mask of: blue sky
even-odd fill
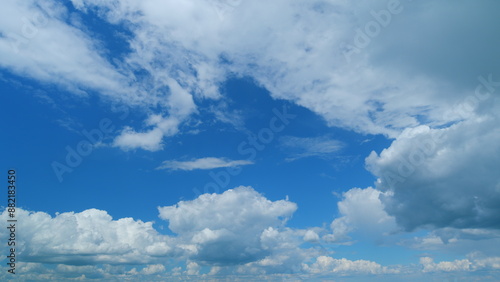
[[[500,275],[500,252],[495,246],[500,243],[499,112],[500,60],[496,35],[498,2],[404,1],[270,1],[120,1],[104,4],[94,0],[48,1],[3,2],[0,14],[0,74],[2,150],[2,170],[17,170],[18,264],[15,278],[2,264],[2,280],[126,279],[136,281],[232,280],[382,281],[464,279],[497,280]],[[9,214],[4,211],[0,216],[5,223]],[[6,242],[8,234],[2,229],[0,235]]]

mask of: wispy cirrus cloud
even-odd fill
[[[91,0],[74,0],[72,5],[83,15],[95,9],[104,21],[129,33],[126,39],[121,41],[128,51],[119,59],[114,60],[104,55],[109,52],[103,43],[77,24],[67,23],[71,13],[65,6],[51,0],[37,5],[35,1],[8,2],[0,13],[0,55],[0,67],[18,75],[57,85],[76,93],[96,92],[109,100],[143,108],[179,121],[179,127],[198,108],[193,99],[224,100],[220,87],[233,74],[251,77],[270,92],[272,97],[291,101],[307,108],[324,118],[328,125],[370,134],[383,134],[396,138],[405,128],[421,125],[447,124],[457,118],[442,115],[471,91],[468,83],[480,73],[497,73],[498,41],[491,40],[497,18],[493,12],[498,4],[493,0],[481,7],[465,3],[453,10],[441,3],[400,3],[401,15],[393,15],[400,23],[387,26],[381,35],[388,39],[370,38],[370,47],[350,56],[347,64],[345,45],[354,41],[359,23],[374,23],[373,13],[386,8],[384,4],[367,2],[363,6],[343,1],[323,2],[300,1],[292,5],[286,1],[264,3],[247,1],[227,6],[216,1],[179,3],[170,1],[122,1],[114,3]],[[152,151],[161,150],[163,139],[177,134],[178,126],[158,126],[150,130],[147,125],[137,128],[125,127],[113,144],[123,150],[142,149]],[[414,40],[405,36],[409,29],[427,44],[423,50],[415,50]],[[463,18],[474,14],[481,15],[482,21],[471,21],[472,27],[463,28]],[[492,42],[486,46],[471,45],[469,38],[476,38],[473,42]],[[413,30],[414,22],[426,22],[419,30]],[[219,5],[228,7],[222,21],[220,12]],[[457,76],[468,82],[450,84]],[[455,54],[471,53],[476,56],[456,56]],[[465,34],[458,37],[457,29]],[[429,15],[427,9],[436,11]]]
[[[325,136],[319,137],[303,137],[285,136],[280,139],[281,145],[288,151],[291,157],[287,158],[287,161],[293,161],[301,158],[310,157],[318,157],[323,158],[331,156],[341,150],[345,146],[342,142]]]
[[[178,170],[182,170],[189,171],[199,169],[205,170],[218,168],[229,167],[233,167],[253,164],[253,161],[243,160],[231,160],[224,158],[207,157],[205,158],[194,159],[189,161],[184,161],[168,160],[163,162],[157,169]]]

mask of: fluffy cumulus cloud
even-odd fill
[[[165,266],[161,264],[155,264],[153,265],[149,265],[143,269],[142,270],[141,272],[147,275],[159,273],[161,273],[165,271]]]
[[[377,187],[387,192],[380,196],[387,212],[396,218],[397,222],[407,230],[413,230],[420,227],[441,228],[445,227],[464,228],[499,228],[500,218],[500,177],[497,172],[500,168],[500,161],[497,157],[500,153],[500,130],[498,126],[499,116],[486,115],[455,124],[447,128],[433,129],[423,126],[406,130],[386,149],[379,154],[373,152],[366,160],[367,166],[379,179]],[[492,97],[489,104],[498,104],[498,100]]]
[[[495,257],[481,258],[473,257],[465,259],[450,261],[443,261],[436,263],[433,258],[429,257],[420,257],[420,263],[423,268],[422,272],[449,272],[460,271],[464,272],[477,271],[482,271],[486,269],[500,269],[500,257]]]
[[[275,250],[296,249],[303,241],[304,232],[290,230],[284,226],[297,208],[296,204],[286,200],[270,201],[250,187],[239,187],[228,190],[221,194],[204,194],[191,201],[182,201],[173,206],[159,207],[159,217],[169,221],[169,229],[177,236],[162,235],[153,228],[153,223],[127,218],[115,220],[105,211],[94,209],[86,210],[78,213],[70,212],[58,214],[54,217],[42,212],[30,212],[19,208],[17,212],[19,230],[24,230],[20,233],[18,253],[24,262],[62,263],[70,265],[111,264],[149,264],[166,260],[171,257],[182,257],[191,259],[192,263],[201,262],[212,265],[229,265],[256,262],[263,259],[271,260]],[[161,265],[153,264],[141,271],[149,274],[164,271]],[[5,210],[0,217],[6,221],[9,213]]]
[[[271,239],[278,236],[282,227],[297,208],[296,204],[286,200],[272,201],[268,200],[250,187],[240,187],[228,190],[221,194],[204,194],[192,201],[181,201],[176,206],[159,207],[160,218],[168,220],[170,229],[176,233],[192,247],[193,254],[192,258],[205,263],[225,265],[249,262],[264,258],[271,253],[273,244]]]
[[[341,273],[345,274],[352,273],[377,274],[398,273],[399,270],[391,268],[385,267],[373,261],[361,260],[352,261],[344,258],[340,259],[336,259],[328,256],[320,256],[316,258],[315,262],[310,265],[307,265],[306,268],[309,272],[314,273],[319,273],[324,274],[329,273]]]
[[[379,240],[385,236],[397,230],[397,228],[394,217],[390,216],[385,212],[384,207],[379,198],[383,193],[370,187],[365,189],[355,188],[351,189],[343,194],[343,199],[338,202],[338,209],[341,216],[335,219],[330,226],[333,234],[324,235],[323,239],[333,242],[348,242],[350,238],[349,233],[355,232],[372,240]]]
[[[91,209],[78,213],[71,212],[58,214],[54,218],[43,212],[30,212],[18,208],[16,215],[18,218],[17,229],[22,230],[19,234],[17,251],[23,262],[61,263],[79,265],[99,263],[125,264],[136,263],[146,263],[156,261],[158,257],[168,257],[176,253],[176,247],[173,243],[171,238],[159,234],[153,227],[151,222],[144,222],[130,218],[125,218],[114,220],[106,211]],[[1,214],[1,218],[6,221],[9,217],[6,211]]]
[[[173,272],[167,270],[165,266],[161,264],[148,265],[139,267],[134,267],[126,265],[113,265],[109,264],[87,265],[48,264],[21,262],[17,264],[17,271],[15,275],[16,281],[85,281],[89,280],[94,281],[114,281],[118,280],[147,281],[182,281],[180,278],[175,276]],[[1,267],[0,279],[3,281],[11,281],[12,274],[7,273],[7,268]]]
[[[466,271],[470,270],[471,265],[470,261],[466,259],[462,260],[448,261],[443,261],[438,263],[434,263],[433,259],[429,257],[423,257],[421,258],[420,259],[420,263],[423,267],[423,271],[425,272],[440,271]]]
[[[17,254],[22,262],[19,266],[18,272],[26,279],[51,279],[88,278],[103,279],[117,277],[138,279],[143,276],[152,281],[159,277],[173,279],[178,275],[183,276],[202,275],[202,266],[209,266],[211,270],[203,275],[244,275],[290,273],[300,273],[304,271],[303,263],[318,254],[317,250],[300,247],[306,240],[310,242],[320,240],[314,230],[291,229],[285,226],[287,221],[297,209],[296,204],[286,200],[270,201],[250,187],[239,187],[228,190],[221,194],[204,194],[191,201],[181,201],[174,206],[159,207],[159,217],[167,221],[174,236],[162,235],[153,228],[152,222],[144,222],[130,218],[113,219],[107,212],[95,209],[86,210],[78,213],[72,212],[58,214],[54,217],[42,212],[30,212],[19,208],[16,213],[19,231]],[[183,260],[186,265],[181,268],[166,268],[174,260]],[[8,212],[4,211],[0,217],[4,220],[8,220]],[[128,266],[132,264],[143,266],[139,268]],[[56,265],[55,269],[47,265]],[[3,229],[2,236],[6,235]]]
[[[131,279],[153,281],[183,281],[188,277],[199,276],[208,279],[248,277],[270,280],[286,277],[293,279],[311,279],[322,277],[353,275],[397,275],[403,273],[423,273],[469,271],[493,271],[500,268],[499,256],[471,253],[467,259],[435,263],[430,257],[423,257],[420,261],[421,269],[399,266],[385,266],[375,261],[334,258],[329,251],[304,246],[304,244],[324,244],[324,240],[318,234],[325,231],[321,228],[312,228],[307,230],[293,229],[286,226],[287,221],[297,209],[297,205],[287,200],[271,201],[249,187],[238,187],[219,194],[204,194],[191,201],[182,201],[172,206],[159,207],[159,217],[168,221],[170,230],[176,235],[162,235],[153,228],[152,223],[129,218],[113,219],[105,211],[92,209],[77,213],[71,212],[58,214],[54,217],[42,212],[29,212],[22,209],[17,210],[19,234],[17,251],[20,261],[17,270],[21,279]],[[380,192],[372,188],[356,189],[346,192],[338,207],[349,226],[366,229],[360,231],[379,233],[394,227],[393,219],[382,211],[378,197]],[[364,197],[364,206],[371,206],[368,213],[359,212],[358,204]],[[6,267],[2,265],[0,279],[6,279]],[[0,217],[7,221],[8,212],[3,212]],[[482,233],[471,229],[469,233]],[[433,239],[429,237],[427,247]]]
[[[230,160],[223,158],[208,157],[204,158],[195,159],[190,161],[175,161],[173,160],[165,161],[156,169],[181,170],[185,170],[208,169],[212,169],[226,167],[234,167],[253,164],[253,162],[246,160]]]

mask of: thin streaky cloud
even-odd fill
[[[323,158],[331,156],[337,153],[345,146],[342,142],[325,136],[317,137],[303,137],[285,136],[280,139],[281,146],[292,156],[286,159],[288,161],[293,161],[301,158],[312,157],[318,157]]]
[[[189,171],[198,169],[205,170],[227,167],[234,167],[253,164],[253,161],[243,160],[229,160],[224,158],[206,157],[207,158],[192,159],[194,160],[186,161],[168,160],[163,162],[157,169],[176,170],[180,170]]]

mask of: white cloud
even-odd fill
[[[189,262],[188,261],[186,269],[187,268],[186,274],[189,275],[199,275],[200,266],[195,262]]]
[[[342,142],[325,137],[314,137],[310,138],[302,137],[285,136],[281,138],[280,137],[281,145],[290,151],[292,156],[289,160],[295,160],[300,158],[309,157],[316,157],[327,158],[338,152],[340,150],[345,146]]]
[[[54,217],[42,212],[29,212],[22,209],[16,209],[16,215],[18,219],[18,227],[22,232],[19,238],[17,251],[22,261],[29,262],[60,263],[81,265],[86,264],[106,263],[117,264],[144,263],[156,261],[160,257],[168,257],[177,252],[176,247],[168,236],[160,235],[153,227],[151,222],[136,221],[131,218],[125,218],[113,220],[107,212],[95,209],[91,209],[78,213],[70,212],[58,214]],[[9,215],[5,210],[0,216],[5,222]]]
[[[22,262],[35,262],[39,264],[30,264],[34,269],[33,277],[46,275],[46,279],[64,277],[68,279],[83,275],[89,278],[102,279],[113,277],[147,277],[148,282],[153,277],[175,274],[166,272],[165,263],[181,260],[187,263],[182,275],[199,275],[202,270],[201,265],[220,266],[213,271],[222,274],[253,273],[254,269],[261,273],[283,273],[300,270],[302,262],[315,255],[317,251],[300,248],[304,237],[316,238],[313,233],[302,230],[293,230],[284,226],[297,208],[296,204],[286,200],[270,201],[250,187],[239,187],[228,190],[221,194],[204,194],[191,201],[182,201],[174,206],[159,207],[159,217],[168,221],[170,230],[177,234],[173,236],[160,235],[153,227],[152,222],[145,222],[128,218],[113,220],[106,211],[91,209],[78,213],[71,212],[58,214],[54,217],[42,212],[29,212],[21,209],[17,210],[19,234],[17,254]],[[41,264],[60,264],[56,270],[47,268]],[[124,267],[131,264],[144,265],[142,269]],[[0,216],[5,221],[9,215],[5,210]],[[7,231],[1,230],[2,235]]]
[[[16,281],[83,281],[91,280],[102,281],[114,281],[118,280],[123,281],[182,281],[182,278],[175,277],[175,268],[171,271],[167,271],[162,264],[147,265],[142,268],[140,266],[100,264],[92,265],[77,265],[33,263],[17,262],[16,267],[17,272],[15,273]],[[0,280],[4,281],[8,281],[12,279],[12,274],[8,273],[6,267],[1,266]]]
[[[137,132],[129,127],[124,128],[119,136],[115,138],[113,145],[122,149],[127,150],[139,148],[150,151],[157,151],[163,148],[162,140],[166,137],[172,136],[178,133],[181,122],[188,118],[189,115],[197,111],[192,96],[174,80],[170,78],[166,78],[166,86],[168,86],[169,92],[165,107],[168,109],[170,115],[166,118],[161,115],[153,114],[145,121],[146,126],[153,126],[153,129],[143,132]]]
[[[365,274],[375,274],[398,273],[400,270],[385,267],[377,263],[372,261],[362,260],[356,260],[354,261],[343,258],[337,259],[327,256],[318,256],[315,262],[310,265],[305,267],[306,270],[312,273],[320,274],[337,273]]]
[[[338,209],[341,216],[333,221],[330,226],[333,232],[323,238],[328,241],[339,242],[344,242],[350,239],[349,233],[354,232],[371,240],[378,240],[391,233],[397,230],[397,228],[394,217],[390,216],[384,211],[384,207],[378,197],[383,193],[370,187],[365,189],[355,188],[351,189],[343,194],[343,199],[338,202]]]
[[[480,258],[472,258],[473,266],[474,269],[479,270],[487,269],[500,270],[500,257],[484,257]]]
[[[404,131],[390,146],[379,154],[373,152],[366,160],[367,168],[380,179],[377,184],[378,189],[389,191],[380,196],[388,214],[395,217],[399,225],[410,231],[419,228],[441,228],[450,227],[463,229],[486,228],[500,229],[500,177],[498,173],[500,166],[500,142],[499,116],[490,115],[467,120],[442,129],[432,129],[422,126]],[[498,99],[490,99],[487,103],[498,109]]]
[[[66,23],[69,16],[66,8],[61,4],[55,1],[45,1],[41,3],[34,1],[7,1],[0,12],[0,33],[5,36],[0,37],[0,67],[7,69],[18,75],[58,85],[76,93],[84,94],[88,90],[94,90],[118,100],[132,103],[135,89],[128,86],[128,79],[126,74],[121,72],[108,62],[103,55],[100,43],[94,40],[84,32]]]
[[[221,11],[220,6],[229,7],[225,3],[215,2],[186,1],[181,5],[173,1],[135,1],[104,2],[88,0],[72,2],[81,10],[92,8],[99,10],[112,24],[124,24],[134,34],[130,40],[131,52],[125,60],[130,68],[144,69],[157,81],[164,81],[163,77],[171,77],[197,97],[216,99],[220,97],[218,87],[231,74],[253,77],[258,83],[268,89],[273,97],[286,99],[308,108],[322,116],[329,124],[365,133],[382,133],[395,137],[404,128],[427,124],[443,123],[455,119],[441,115],[474,88],[473,84],[450,83],[452,77],[475,77],[485,70],[489,73],[496,73],[499,67],[491,64],[492,58],[498,58],[497,50],[500,42],[489,35],[495,32],[489,21],[498,23],[498,18],[491,12],[497,4],[491,3],[481,6],[458,3],[457,9],[449,10],[446,5],[430,2],[398,2],[400,13],[393,14],[391,22],[369,41],[369,45],[346,61],[346,46],[355,40],[358,28],[364,28],[370,22],[377,24],[372,13],[387,8],[387,3],[374,3],[364,0],[363,5],[342,1],[300,1],[292,3],[288,1],[244,1]],[[426,44],[425,52],[416,59],[414,48],[398,48],[416,45],[408,35],[408,30]],[[474,27],[462,28],[464,12],[481,20],[467,22]],[[489,42],[485,50],[467,42],[471,35],[479,42]],[[455,60],[471,67],[446,67]],[[414,29],[414,22],[423,22],[424,29]],[[464,61],[462,53],[474,54]],[[396,51],[398,60],[391,58]],[[436,37],[441,45],[435,46]],[[472,30],[483,30],[479,34]]]
[[[253,261],[263,258],[269,254],[271,250],[260,237],[269,228],[280,228],[297,208],[295,204],[286,200],[270,201],[249,187],[240,187],[228,190],[221,194],[204,194],[192,201],[181,201],[176,206],[159,207],[160,217],[169,221],[169,228],[180,236],[185,243],[194,245],[195,252],[191,259],[217,265],[234,264]]]
[[[208,275],[216,275],[221,269],[221,267],[219,266],[213,266],[212,268],[211,266],[210,273],[209,271]]]
[[[475,261],[481,258],[492,257],[500,257],[500,249],[490,247],[500,244],[500,231],[493,229],[469,229],[447,228],[440,228],[424,233],[420,231],[413,233],[411,237],[405,236],[407,234],[401,234],[397,243],[398,245],[406,247],[430,254],[440,254],[442,253],[453,254],[462,258],[467,253],[470,261]]]
[[[0,12],[0,67],[15,74],[58,85],[80,95],[95,90],[108,99],[149,109],[150,115],[142,128],[125,127],[112,144],[125,150],[140,148],[151,151],[162,150],[164,138],[177,134],[181,124],[197,111],[195,100],[223,98],[218,88],[230,75],[251,77],[274,97],[290,100],[321,115],[329,125],[375,134],[381,133],[397,138],[390,148],[366,158],[367,167],[380,179],[377,189],[350,189],[339,204],[340,217],[332,222],[331,241],[345,240],[350,232],[382,234],[394,228],[393,218],[408,231],[423,228],[437,229],[426,245],[459,241],[467,237],[499,237],[494,234],[483,234],[489,229],[499,229],[500,201],[499,160],[498,97],[477,103],[464,112],[464,98],[476,89],[478,75],[498,74],[500,40],[494,36],[498,22],[498,2],[492,1],[477,6],[462,0],[449,9],[449,5],[430,1],[402,1],[402,14],[393,15],[393,21],[346,63],[345,45],[355,41],[356,31],[374,19],[370,10],[386,9],[385,3],[336,1],[244,1],[229,8],[226,3],[203,1],[119,1],[73,0],[74,6],[83,11],[93,9],[111,23],[130,29],[131,35],[124,43],[131,51],[112,62],[102,44],[74,25],[68,23],[70,15],[64,6],[53,1],[6,1]],[[172,244],[171,238],[157,234],[150,223],[126,219],[113,220],[106,212],[95,210],[51,216],[19,210],[24,237],[23,255],[31,261],[48,260],[66,263],[155,263],[156,258],[178,252],[194,260],[221,264],[250,262],[249,269],[259,271],[291,262],[298,239],[316,239],[313,233],[291,231],[282,227],[296,209],[296,205],[286,200],[272,202],[249,188],[239,188],[221,194],[203,195],[195,200],[160,209],[160,214],[179,235],[179,244]],[[323,256],[312,268],[329,272],[360,271],[371,273],[383,271],[383,267],[373,262],[341,260]],[[297,139],[304,156],[335,153],[336,143],[324,143],[318,147],[311,139]],[[435,263],[426,259],[427,269],[462,269],[466,262]],[[192,160],[191,167],[222,165],[238,161]],[[435,125],[465,120],[447,128],[431,129],[420,124]],[[482,262],[497,269],[497,259]],[[187,270],[197,272],[197,261]],[[72,272],[75,268],[59,267],[61,271]]]
[[[130,150],[134,149],[141,148],[148,151],[157,151],[163,148],[162,140],[163,141],[164,134],[160,128],[155,128],[148,131],[142,132],[137,132],[129,127],[125,127],[122,131],[120,135],[116,137],[113,143],[114,146],[119,147],[124,150]],[[176,130],[176,128],[173,129]]]
[[[18,265],[19,277],[27,280],[112,279],[132,279],[152,281],[181,281],[187,277],[211,275],[215,277],[237,278],[243,276],[267,280],[282,277],[313,279],[320,277],[336,277],[348,275],[392,275],[415,273],[468,271],[473,272],[482,271],[486,273],[500,269],[500,257],[473,253],[466,259],[435,263],[429,258],[421,258],[421,270],[401,266],[385,266],[373,261],[331,257],[314,248],[306,249],[300,246],[306,241],[317,242],[321,229],[297,230],[284,227],[286,221],[296,209],[296,204],[284,200],[270,201],[249,187],[239,187],[220,194],[205,194],[192,201],[181,201],[177,205],[159,208],[161,218],[168,220],[170,229],[178,235],[173,237],[158,234],[150,222],[143,222],[129,218],[114,220],[104,211],[92,209],[77,213],[63,213],[52,217],[42,212],[33,213],[18,209],[19,237],[18,255],[23,262]],[[371,197],[374,192],[368,189],[351,191],[355,197]],[[177,267],[168,272],[165,264],[173,261],[185,263],[185,267]],[[6,267],[2,265],[0,279],[6,279]],[[211,266],[210,274],[204,274],[203,265]],[[5,221],[8,213],[4,212],[0,217]],[[56,263],[56,268],[46,266]],[[482,232],[470,230],[475,234]],[[132,264],[141,266],[128,266]]]
[[[174,117],[165,118],[157,115],[153,115],[146,121],[149,126],[154,126],[154,128],[144,132],[137,132],[129,127],[124,128],[119,136],[116,137],[113,143],[114,146],[119,147],[124,150],[128,150],[140,148],[150,151],[157,151],[163,148],[162,140],[164,136],[171,136],[177,134],[180,121]]]
[[[304,241],[309,242],[315,242],[319,241],[319,235],[313,230],[307,230],[307,231],[303,237]]]
[[[423,272],[446,271],[469,271],[471,268],[471,263],[468,259],[451,261],[443,261],[438,263],[434,263],[433,259],[429,257],[424,257],[420,258],[420,263],[423,267]]]
[[[92,38],[85,29],[78,29],[85,25],[73,21],[74,25],[68,23],[70,15],[65,7],[55,1],[46,1],[42,4],[34,1],[15,2],[9,0],[0,12],[0,33],[5,36],[0,37],[0,67],[19,75],[58,85],[72,92],[83,95],[88,91],[94,91],[103,96],[104,100],[147,109],[157,108],[164,117],[152,129],[135,131],[127,126],[114,141],[114,145],[125,150],[140,148],[152,151],[161,150],[163,138],[177,134],[179,125],[191,114],[197,111],[190,91],[196,87],[206,87],[207,93],[202,97],[211,98],[219,97],[206,80],[211,77],[209,67],[204,65],[199,66],[200,77],[199,84],[190,86],[185,83],[189,79],[173,78],[166,73],[155,73],[145,65],[138,66],[132,57],[122,61],[115,59],[111,65],[105,54],[110,52],[104,49],[104,44]],[[137,71],[149,73],[141,76],[135,75]],[[128,42],[124,39],[122,45],[130,43],[135,46],[133,42]]]
[[[153,265],[149,265],[142,269],[141,272],[147,275],[155,274],[165,272],[165,266],[161,264],[155,264]]]
[[[93,89],[113,101],[140,106],[165,117],[166,121],[151,128],[124,129],[113,144],[125,150],[140,148],[153,151],[162,149],[162,139],[176,134],[179,125],[197,110],[192,99],[221,99],[219,87],[230,76],[248,76],[267,89],[273,97],[290,100],[321,115],[329,125],[351,129],[362,133],[383,134],[395,137],[405,128],[424,124],[435,125],[457,120],[456,116],[444,114],[476,87],[476,76],[499,72],[498,65],[492,64],[498,56],[499,40],[492,36],[498,17],[492,13],[499,3],[493,2],[480,6],[459,2],[451,11],[446,5],[432,2],[399,2],[399,13],[369,41],[369,45],[346,60],[346,45],[352,44],[358,35],[358,28],[364,29],[368,23],[376,23],[373,13],[387,8],[387,4],[364,1],[363,5],[342,1],[300,1],[292,3],[283,0],[270,2],[248,1],[233,3],[189,0],[184,2],[151,0],[138,2],[128,0],[111,2],[88,0],[74,0],[73,5],[82,12],[94,10],[112,24],[130,30],[130,35],[121,43],[131,50],[111,63],[103,44],[92,38],[86,31],[79,29],[83,24],[68,24],[70,15],[64,6],[50,0],[41,4],[30,1],[6,3],[2,12],[0,48],[0,66],[17,74],[60,85],[78,93]],[[420,38],[426,45],[425,52],[415,51],[412,38]],[[480,48],[470,43],[471,36],[478,42],[489,42]],[[479,20],[463,23],[463,15],[471,15]],[[414,30],[414,22],[422,22],[421,28]],[[12,42],[20,42],[19,48],[12,48]],[[414,34],[411,38],[407,36],[409,30]],[[453,81],[457,77],[465,79]]]
[[[300,230],[288,228],[283,229],[268,227],[260,236],[261,243],[264,249],[269,251],[269,255],[257,261],[249,263],[239,268],[239,271],[243,273],[251,273],[257,271],[268,274],[299,273],[303,272],[302,262],[307,261],[321,253],[317,249],[313,248],[308,249],[300,247],[302,243],[307,242],[305,239],[310,239],[312,238],[305,238],[307,234],[313,237],[312,239],[316,239],[311,230]]]
[[[157,169],[181,170],[185,170],[206,169],[204,170],[226,167],[233,167],[253,164],[253,161],[243,160],[230,160],[223,158],[208,157],[204,158],[196,159],[189,161],[171,161],[173,160],[164,161]]]

